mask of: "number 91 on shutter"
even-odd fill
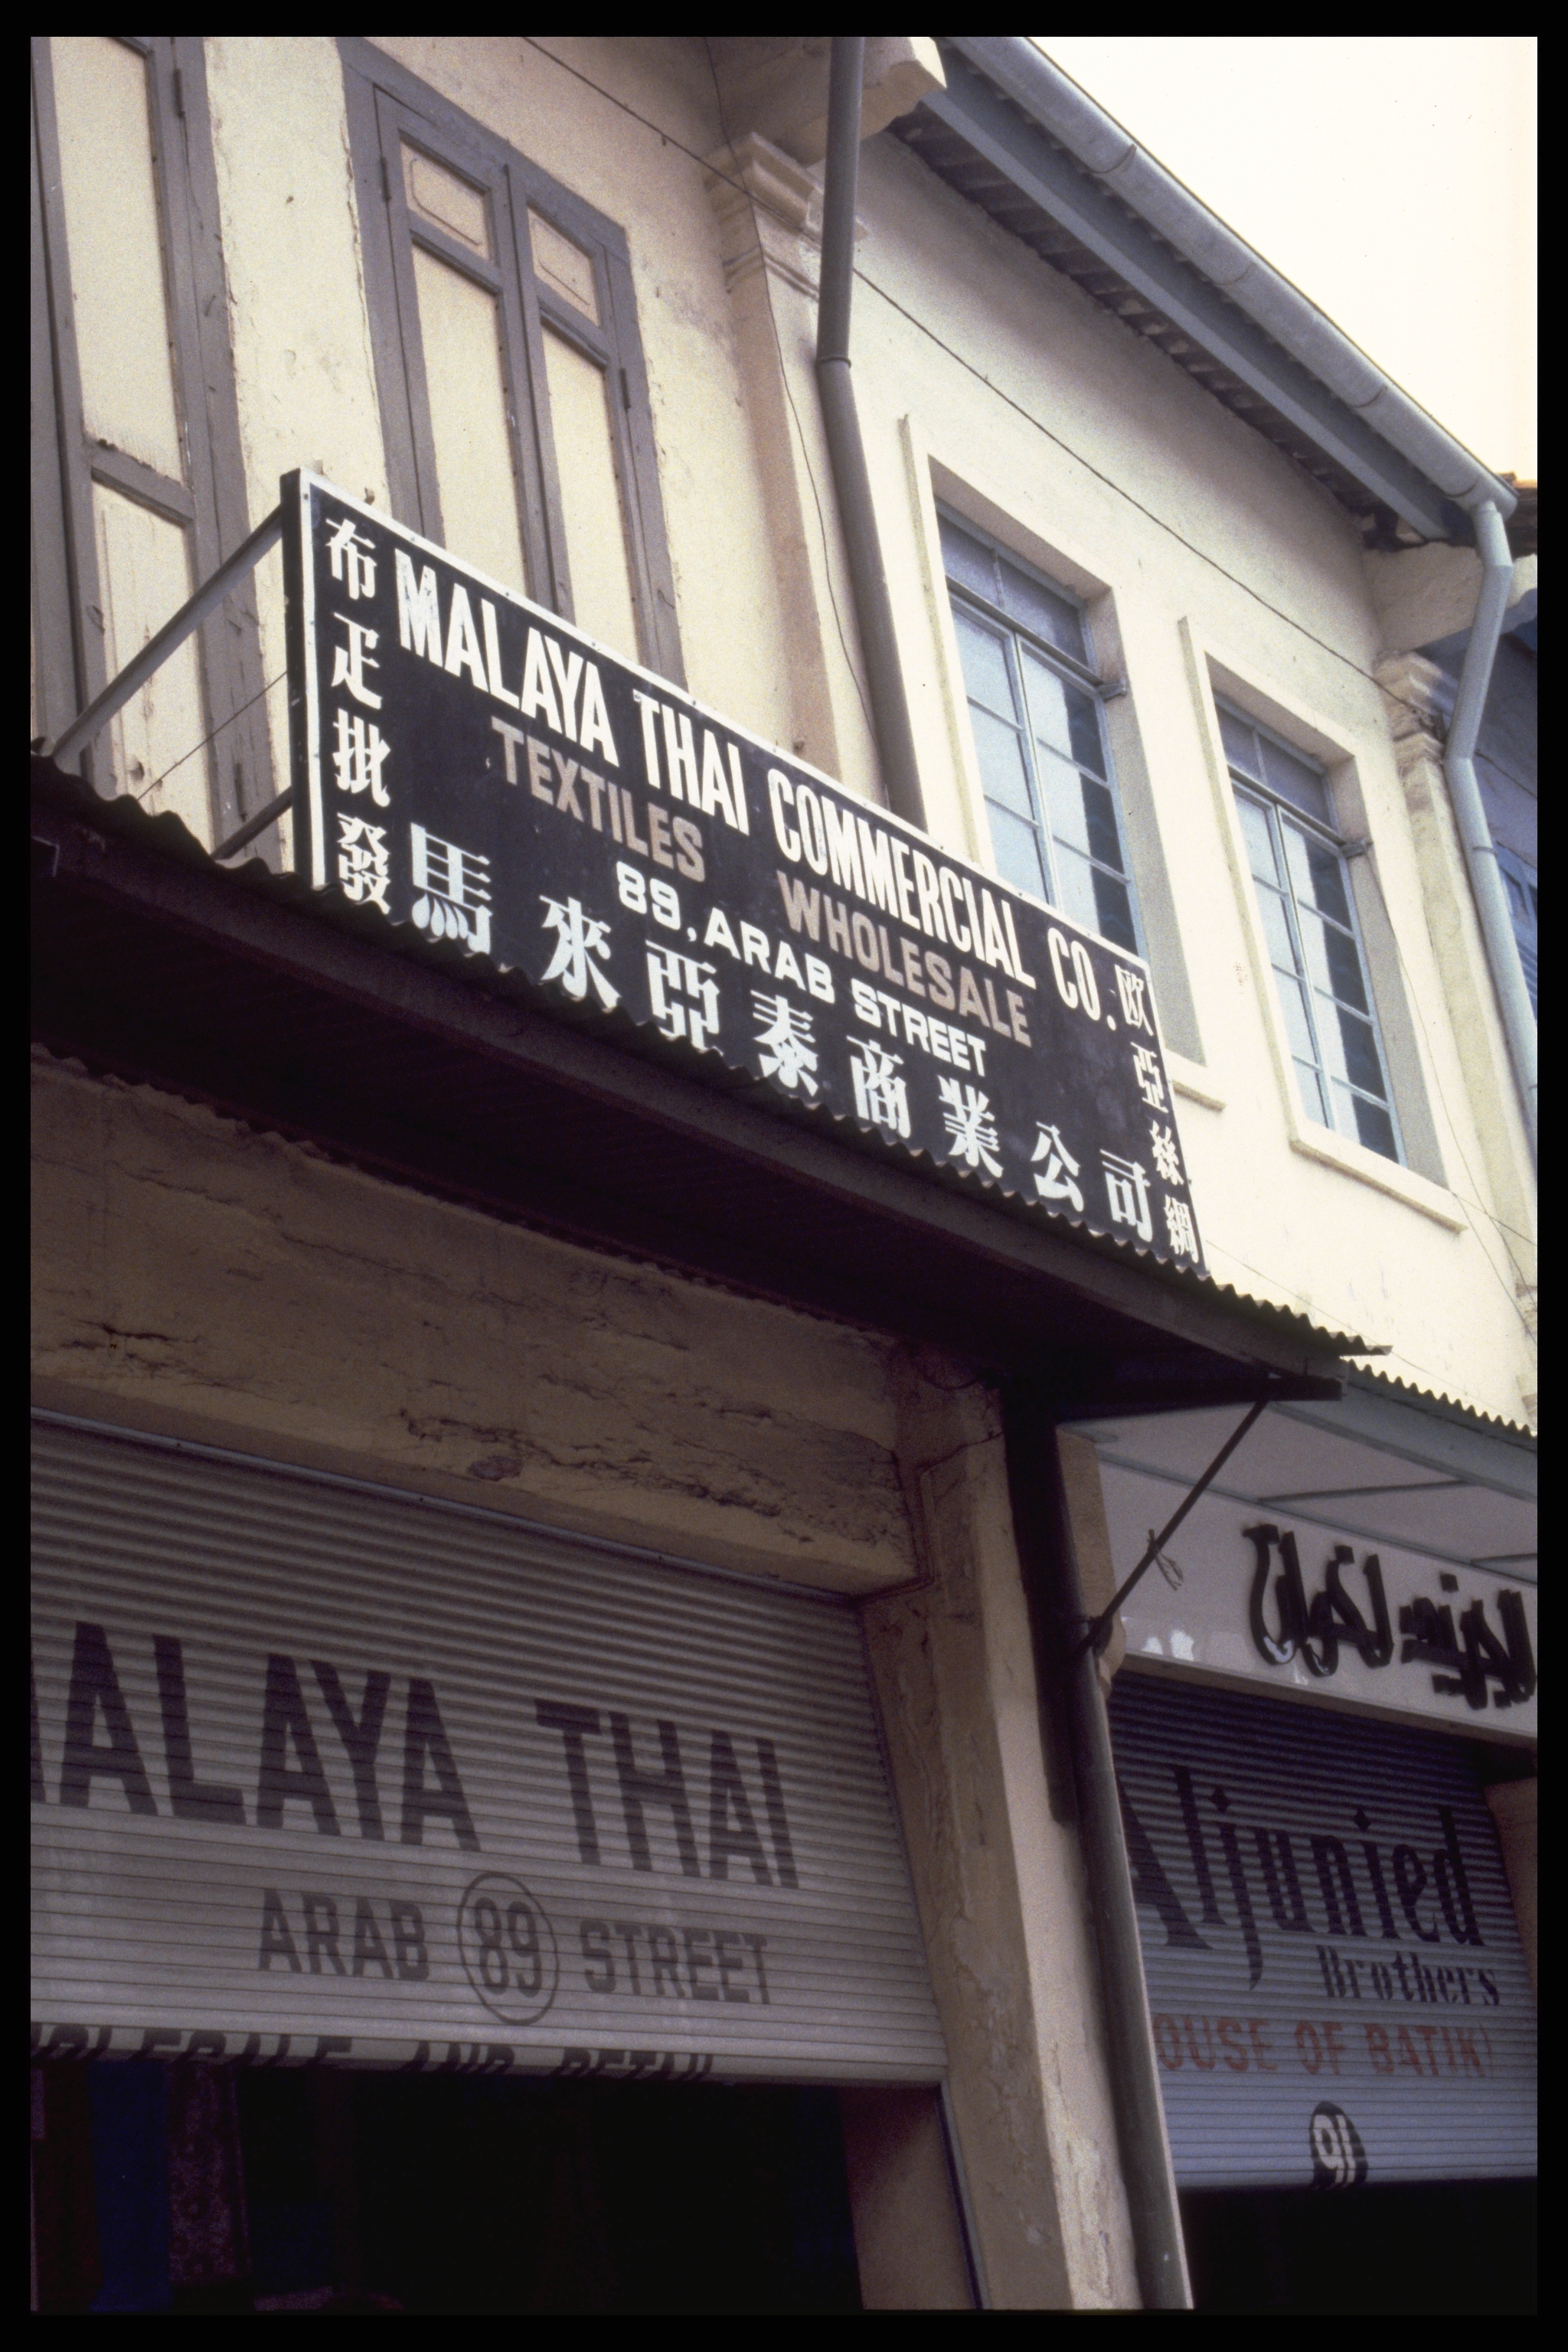
[[[554,1931],[541,1905],[521,1881],[494,1872],[476,1878],[466,1890],[458,1914],[458,1945],[463,1965],[475,1993],[494,2016],[511,2025],[525,2025],[543,2016],[555,2000],[561,1966]]]

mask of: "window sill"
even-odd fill
[[[1228,1097],[1217,1088],[1211,1073],[1205,1066],[1167,1048],[1164,1055],[1166,1070],[1174,1093],[1215,1111],[1223,1111],[1226,1107]]]
[[[1448,1191],[1415,1171],[1329,1129],[1314,1128],[1307,1132],[1292,1126],[1289,1138],[1291,1150],[1369,1184],[1416,1210],[1453,1233],[1466,1232],[1468,1221]]]

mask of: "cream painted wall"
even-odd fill
[[[471,1502],[599,1537],[868,1598],[867,1636],[952,2067],[965,2184],[987,2298],[1001,2308],[1126,2306],[1137,2301],[1076,1837],[1048,1805],[1028,1624],[1016,1552],[996,1401],[965,1366],[635,1262],[573,1247],[387,1183],[155,1090],[99,1077],[35,1053],[35,1402],[51,1409]],[[879,2246],[879,2291],[900,2293],[896,2243]]]
[[[1182,1130],[1210,1262],[1217,1279],[1387,1347],[1390,1372],[1513,1421],[1536,1386],[1517,1282],[1531,1280],[1526,1148],[1508,1095],[1477,1111],[1434,943],[1456,933],[1434,910],[1376,679],[1388,592],[1334,501],[1172,364],[945,187],[885,132],[864,149],[854,338],[856,378],[933,833],[952,848],[986,855],[956,677],[931,562],[931,478],[1090,599],[1102,657],[1131,685],[1111,722],[1145,800],[1143,896],[1170,910],[1154,961],[1190,1002],[1173,1027],[1203,1061],[1175,1057]],[[792,743],[821,723],[847,784],[875,793],[875,768],[837,636],[852,610],[821,440],[810,355],[811,299],[771,264],[767,285],[779,331],[741,333],[702,162],[721,146],[720,108],[698,42],[387,37],[388,52],[625,226],[632,253],[688,672],[694,691],[772,740]],[[316,461],[352,488],[385,492],[335,52],[329,41],[245,39],[209,43],[246,451],[256,512],[287,463]],[[1418,1165],[1407,1171],[1300,1119],[1215,741],[1209,680],[1215,667],[1261,713],[1331,763],[1343,812],[1376,845],[1356,874],[1391,1046],[1403,1043],[1403,1107]],[[783,585],[772,538],[778,470],[789,465],[821,499],[825,524],[803,507],[809,558]],[[827,719],[802,719],[801,646],[815,645],[827,671]],[[276,599],[264,600],[272,667],[279,666]],[[1481,1028],[1504,1050],[1481,973]],[[804,593],[818,604],[808,632],[788,607]],[[780,356],[795,414],[777,400]],[[795,247],[809,280],[810,236]]]
[[[238,411],[250,515],[257,521],[277,503],[279,476],[296,467],[311,467],[370,502],[389,503],[349,156],[342,86],[335,43],[329,37],[210,37],[206,42],[208,85],[234,343]],[[267,679],[279,678],[285,667],[282,557],[275,551],[255,574]],[[289,773],[285,696],[281,683],[267,698],[275,774],[281,789]]]
[[[869,231],[858,257],[857,383],[916,718],[928,811],[939,836],[961,850],[975,828],[951,642],[930,590],[930,470],[947,496],[1074,587],[1116,626],[1101,662],[1131,681],[1129,702],[1112,706],[1112,730],[1131,728],[1150,791],[1203,1053],[1201,1069],[1175,1057],[1182,1129],[1211,1268],[1219,1279],[1390,1348],[1386,1370],[1516,1422],[1536,1384],[1521,1284],[1533,1279],[1527,1145],[1510,1101],[1508,1149],[1521,1182],[1493,1181],[1432,937],[1430,903],[1376,677],[1384,626],[1353,527],[1326,495],[1163,358],[942,185],[886,136],[866,151],[858,203]],[[1354,875],[1389,1045],[1406,1032],[1405,1125],[1433,1131],[1429,1174],[1402,1169],[1302,1119],[1294,1092],[1215,732],[1210,677],[1217,667],[1226,687],[1330,765],[1344,827],[1376,845]],[[1507,1049],[1493,1014],[1491,1049],[1503,1066]]]
[[[685,57],[673,58],[667,42],[603,39],[532,42],[510,37],[451,41],[434,37],[377,37],[377,46],[618,223],[628,236],[648,374],[682,644],[690,690],[776,743],[791,740],[793,712],[787,672],[774,656],[784,633],[772,566],[763,557],[767,535],[712,209],[704,190],[700,159],[721,144],[716,100]]]
[[[37,1402],[412,1487],[689,1557],[852,1592],[908,1581],[916,1563],[897,1459],[897,1407],[885,1342],[628,1262],[567,1246],[341,1168],[321,1154],[147,1089],[99,1081],[41,1054],[35,1066]]]

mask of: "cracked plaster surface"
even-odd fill
[[[402,1190],[165,1095],[91,1078],[76,1066],[37,1064],[37,1372],[46,1388],[68,1387],[186,1433],[342,1463],[356,1475],[390,1475],[593,1531],[795,1579],[861,1590],[907,1580],[915,1563],[897,1462],[888,1346],[862,1334],[637,1264],[597,1255]]]

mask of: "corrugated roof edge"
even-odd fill
[[[377,946],[462,976],[464,982],[496,996],[515,997],[526,982],[449,941],[434,942],[410,927],[389,930],[373,911],[320,898],[293,873],[277,874],[257,856],[219,866],[178,815],[144,811],[128,793],[104,798],[88,781],[62,771],[45,756],[32,755],[31,789],[39,802],[57,803],[61,813],[186,866],[204,869],[295,912],[308,909],[312,917]],[[1146,1246],[1089,1233],[1074,1219],[1051,1217],[1054,1229],[1069,1228],[1077,1245],[1122,1264],[1134,1259],[1147,1276],[1176,1288],[1220,1297],[1307,1348],[1342,1358],[1365,1354],[1370,1343],[1359,1335],[1319,1325],[1296,1310],[1243,1292],[1208,1272],[1173,1265]],[[964,1185],[964,1194],[1032,1225],[1037,1222],[1028,1206],[989,1190],[982,1194]],[[842,1139],[848,1147],[877,1150],[877,1139],[847,1134]],[[758,1099],[782,1118],[789,1112],[758,1089]]]
[[[1446,497],[1468,509],[1490,501],[1506,521],[1517,503],[1513,491],[1384,373],[1332,320],[1196,197],[1026,37],[948,37],[957,49],[1204,277],[1311,373],[1331,394],[1358,415]]]
[[[1425,1388],[1388,1373],[1356,1365],[1348,1369],[1352,1385],[1386,1393],[1439,1412],[1464,1423],[1525,1442],[1533,1449],[1538,1445],[1537,1432],[1529,1424],[1487,1412],[1473,1402],[1444,1391]]]

